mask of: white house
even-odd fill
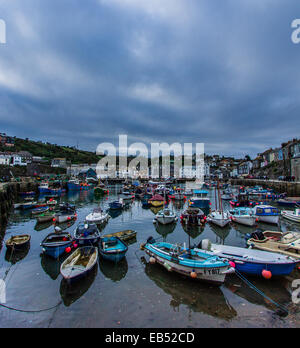
[[[10,163],[11,156],[7,154],[3,153],[0,153],[0,165],[9,165]]]

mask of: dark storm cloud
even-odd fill
[[[300,122],[299,79],[300,45],[294,45],[291,41],[291,21],[300,16],[300,7],[297,1],[271,0],[220,1],[196,0],[63,0],[0,0],[0,17],[7,22],[7,44],[0,46],[0,118],[1,130],[13,135],[75,146],[78,141],[80,147],[92,150],[101,142],[116,142],[118,134],[128,134],[130,142],[140,141],[151,142],[205,142],[206,152],[238,155],[255,154],[271,146],[276,147],[282,142],[299,135]]]

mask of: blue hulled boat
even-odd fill
[[[81,190],[81,186],[79,181],[76,179],[72,179],[68,181],[67,185],[68,191],[79,191]]]
[[[212,244],[208,241],[204,240],[199,244],[199,250],[203,248],[220,257],[231,261],[235,263],[235,269],[240,272],[243,273],[262,277],[264,271],[271,272],[271,276],[285,276],[290,274],[294,269],[297,263],[297,261],[291,257],[275,253],[251,249],[221,245]]]
[[[100,232],[98,229],[96,224],[92,223],[84,222],[86,223],[80,223],[77,227],[74,233],[74,237],[77,243],[81,246],[85,245],[89,246],[94,245],[99,242],[100,236]]]
[[[49,256],[55,259],[57,259],[66,252],[66,248],[71,247],[72,245],[73,240],[72,236],[68,233],[61,233],[59,234],[55,233],[51,233],[42,241],[41,246],[44,253]]]
[[[123,199],[119,199],[118,201],[114,201],[110,203],[109,204],[110,209],[112,210],[116,210],[123,209],[124,207],[124,203]]]
[[[201,208],[201,209],[210,207],[210,199],[208,196],[209,192],[205,190],[194,190],[193,193],[193,197],[190,198],[189,202],[189,206],[193,208]]]
[[[228,261],[220,258],[205,250],[197,250],[189,248],[186,248],[180,245],[176,245],[165,242],[156,242],[151,236],[144,245],[143,243],[141,247],[150,257],[150,263],[157,263],[165,267],[170,272],[174,272],[195,279],[217,284],[222,284],[225,280],[227,274],[235,272],[234,270],[230,265]]]
[[[99,246],[99,252],[103,259],[114,262],[118,262],[122,260],[125,256],[127,251],[128,251],[128,248],[125,242],[123,242],[120,238],[116,237],[104,237],[100,239]]]

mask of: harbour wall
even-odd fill
[[[290,182],[274,180],[268,180],[248,179],[231,179],[231,184],[233,185],[250,186],[261,186],[266,189],[269,188],[274,190],[275,192],[280,193],[287,193],[287,196],[294,197],[300,197],[300,182]]]
[[[15,200],[19,197],[20,192],[38,191],[38,186],[32,179],[28,178],[24,178],[22,182],[0,183],[0,240],[3,237],[8,220],[10,212]]]

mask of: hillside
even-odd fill
[[[88,163],[86,164],[97,163],[102,156],[97,156],[95,153],[81,150],[77,150],[76,148],[65,146],[61,146],[54,144],[47,143],[37,142],[27,139],[15,138],[15,146],[12,148],[0,147],[0,151],[11,151],[13,152],[26,151],[30,152],[33,156],[37,156],[42,157],[50,163],[53,158],[65,158],[73,164],[81,164]]]

